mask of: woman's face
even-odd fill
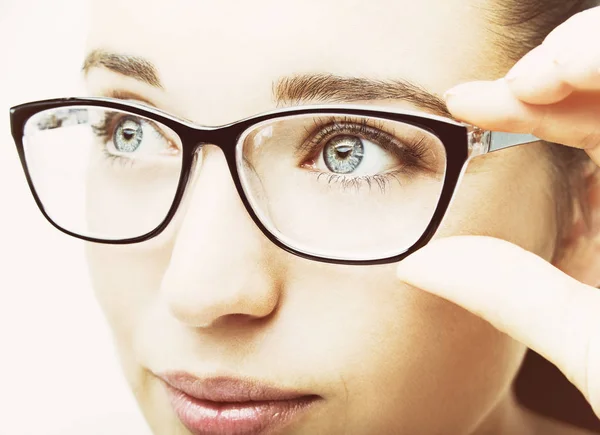
[[[321,397],[286,428],[287,433],[342,433],[469,434],[485,419],[501,418],[496,410],[507,400],[510,385],[524,354],[524,348],[478,318],[452,304],[396,280],[394,266],[338,266],[303,260],[276,247],[256,228],[241,203],[219,150],[204,155],[205,172],[191,185],[184,209],[161,236],[143,244],[116,246],[89,244],[87,250],[96,293],[112,328],[126,376],[152,429],[159,434],[188,433],[171,406],[169,393],[158,375],[170,372],[186,372],[201,379],[225,376],[253,380]],[[370,2],[322,0],[286,1],[258,0],[251,1],[95,1],[89,49],[142,57],[155,66],[162,88],[104,68],[92,67],[85,78],[90,95],[119,95],[150,102],[167,112],[203,125],[220,125],[280,106],[314,101],[277,101],[275,93],[281,80],[292,76],[319,74],[389,81],[403,78],[439,95],[461,81],[496,78],[510,66],[489,35],[492,25],[483,12],[495,7],[484,0],[379,0]],[[515,148],[474,160],[436,238],[456,234],[485,234],[510,240],[548,259],[554,254],[556,232],[547,154],[540,144]],[[428,111],[405,99],[387,99],[355,102]],[[454,258],[447,261],[468,262],[469,258]]]

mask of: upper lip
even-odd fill
[[[201,400],[216,402],[239,403],[261,401],[278,401],[291,400],[303,398],[310,396],[316,398],[317,396],[294,390],[286,390],[276,387],[251,379],[235,378],[223,376],[210,378],[201,379],[184,372],[173,372],[158,375],[167,385],[191,397]]]

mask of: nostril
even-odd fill
[[[210,326],[214,328],[225,327],[246,327],[253,323],[258,322],[264,319],[263,317],[255,316],[247,314],[243,314],[229,314],[221,317],[215,320]]]
[[[246,327],[250,323],[258,321],[262,319],[261,317],[241,313],[218,315],[206,316],[198,315],[202,313],[197,312],[193,313],[188,310],[179,310],[171,308],[172,315],[180,322],[190,327],[204,329],[226,327]]]
[[[256,297],[238,294],[242,291],[249,291],[248,287],[238,288],[235,292],[227,293],[223,287],[213,291],[208,291],[205,286],[203,291],[194,286],[176,285],[172,284],[164,289],[168,292],[167,303],[169,312],[178,322],[191,327],[202,328],[207,328],[223,326],[246,326],[267,317],[273,312],[274,308],[272,301],[276,299],[270,292],[249,292]],[[265,288],[260,285],[260,289]]]

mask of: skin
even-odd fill
[[[330,265],[300,259],[277,248],[254,226],[239,200],[222,156],[216,150],[206,154],[203,168],[186,200],[184,210],[161,236],[144,244],[123,246],[86,245],[95,292],[112,328],[125,375],[151,427],[156,434],[187,434],[171,409],[166,391],[153,373],[184,370],[199,377],[226,375],[257,378],[271,384],[317,394],[323,398],[308,414],[284,429],[289,434],[330,434],[411,433],[427,434],[562,433],[572,429],[546,423],[515,404],[510,388],[527,347],[469,311],[397,277],[396,265],[361,267]],[[173,114],[204,125],[219,125],[275,108],[271,85],[282,77],[309,72],[390,79],[401,77],[418,83],[439,96],[454,85],[470,80],[492,80],[511,68],[485,35],[490,27],[481,9],[486,2],[471,0],[381,0],[367,10],[347,2],[306,0],[281,6],[269,0],[235,3],[235,15],[230,2],[105,1],[95,2],[88,50],[103,49],[145,57],[155,65],[164,85],[162,90],[102,68],[93,68],[85,77],[89,95],[108,95],[116,89],[134,94]],[[472,163],[449,213],[435,238],[468,234],[504,239],[550,262],[558,248],[552,174],[544,145],[538,143],[481,157]],[[414,108],[401,100],[363,102],[369,104]],[[469,277],[476,252],[459,257]],[[562,261],[566,270],[580,251],[573,249]],[[447,258],[429,263],[429,270],[438,270]]]

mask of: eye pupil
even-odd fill
[[[347,158],[353,150],[353,148],[345,144],[342,144],[338,146],[337,145],[336,150],[338,154],[341,158]]]
[[[363,160],[364,152],[364,146],[362,140],[355,136],[339,136],[330,140],[324,148],[323,153],[324,161],[329,170],[335,173],[342,174],[350,173],[356,170]]]
[[[123,128],[123,135],[126,140],[130,140],[135,136],[136,132],[137,131],[129,128],[125,128],[124,130]]]

